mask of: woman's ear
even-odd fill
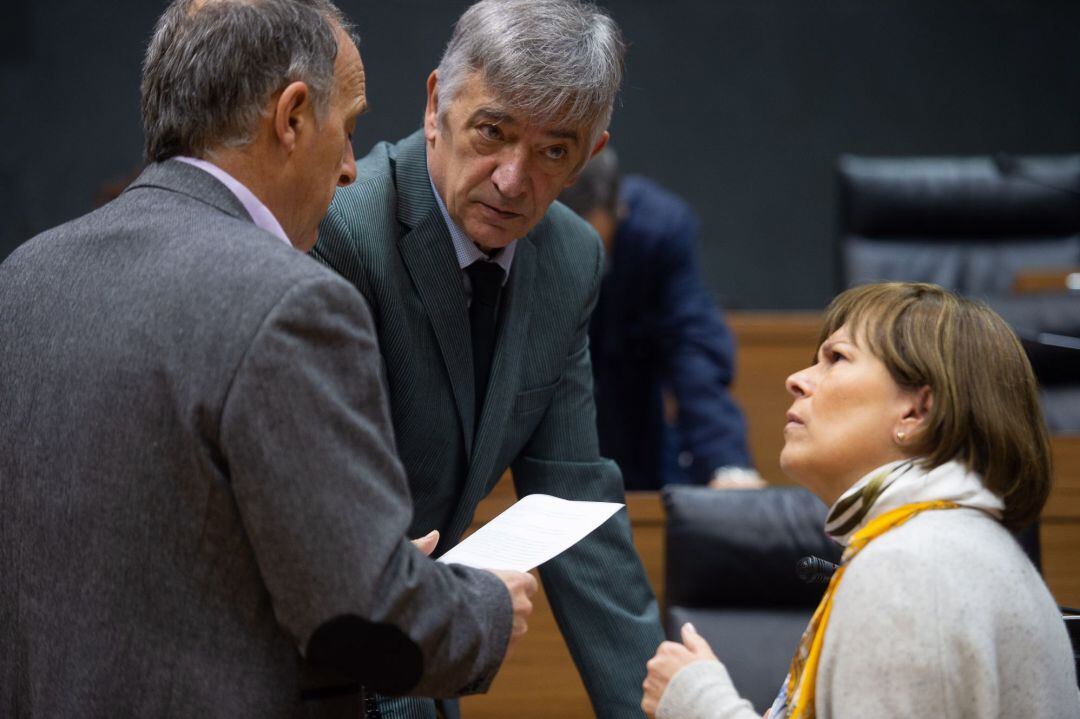
[[[908,445],[916,435],[925,429],[933,404],[933,394],[930,386],[923,386],[917,389],[909,390],[905,393],[907,401],[903,414],[896,428],[895,440],[900,446]]]

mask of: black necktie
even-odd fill
[[[475,405],[474,426],[478,426],[487,386],[496,337],[497,307],[504,274],[500,266],[491,262],[479,260],[466,268],[472,287],[472,296],[469,311],[474,367]]]

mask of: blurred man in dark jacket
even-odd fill
[[[609,148],[592,159],[575,185],[564,191],[559,199],[591,223],[604,241],[609,260],[590,330],[601,452],[620,464],[627,489],[647,490],[678,483],[710,484],[718,488],[762,486],[763,482],[752,468],[743,416],[727,391],[734,374],[734,340],[699,278],[695,249],[698,219],[687,203],[650,180],[636,175],[619,179],[616,154]]]

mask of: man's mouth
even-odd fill
[[[516,219],[522,216],[521,213],[510,211],[479,201],[478,200],[478,205],[490,216],[503,220],[511,220]]]

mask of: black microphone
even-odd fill
[[[816,583],[827,584],[838,567],[838,565],[821,558],[814,556],[806,556],[797,561],[796,568],[796,573],[799,578],[806,583],[811,584]]]

